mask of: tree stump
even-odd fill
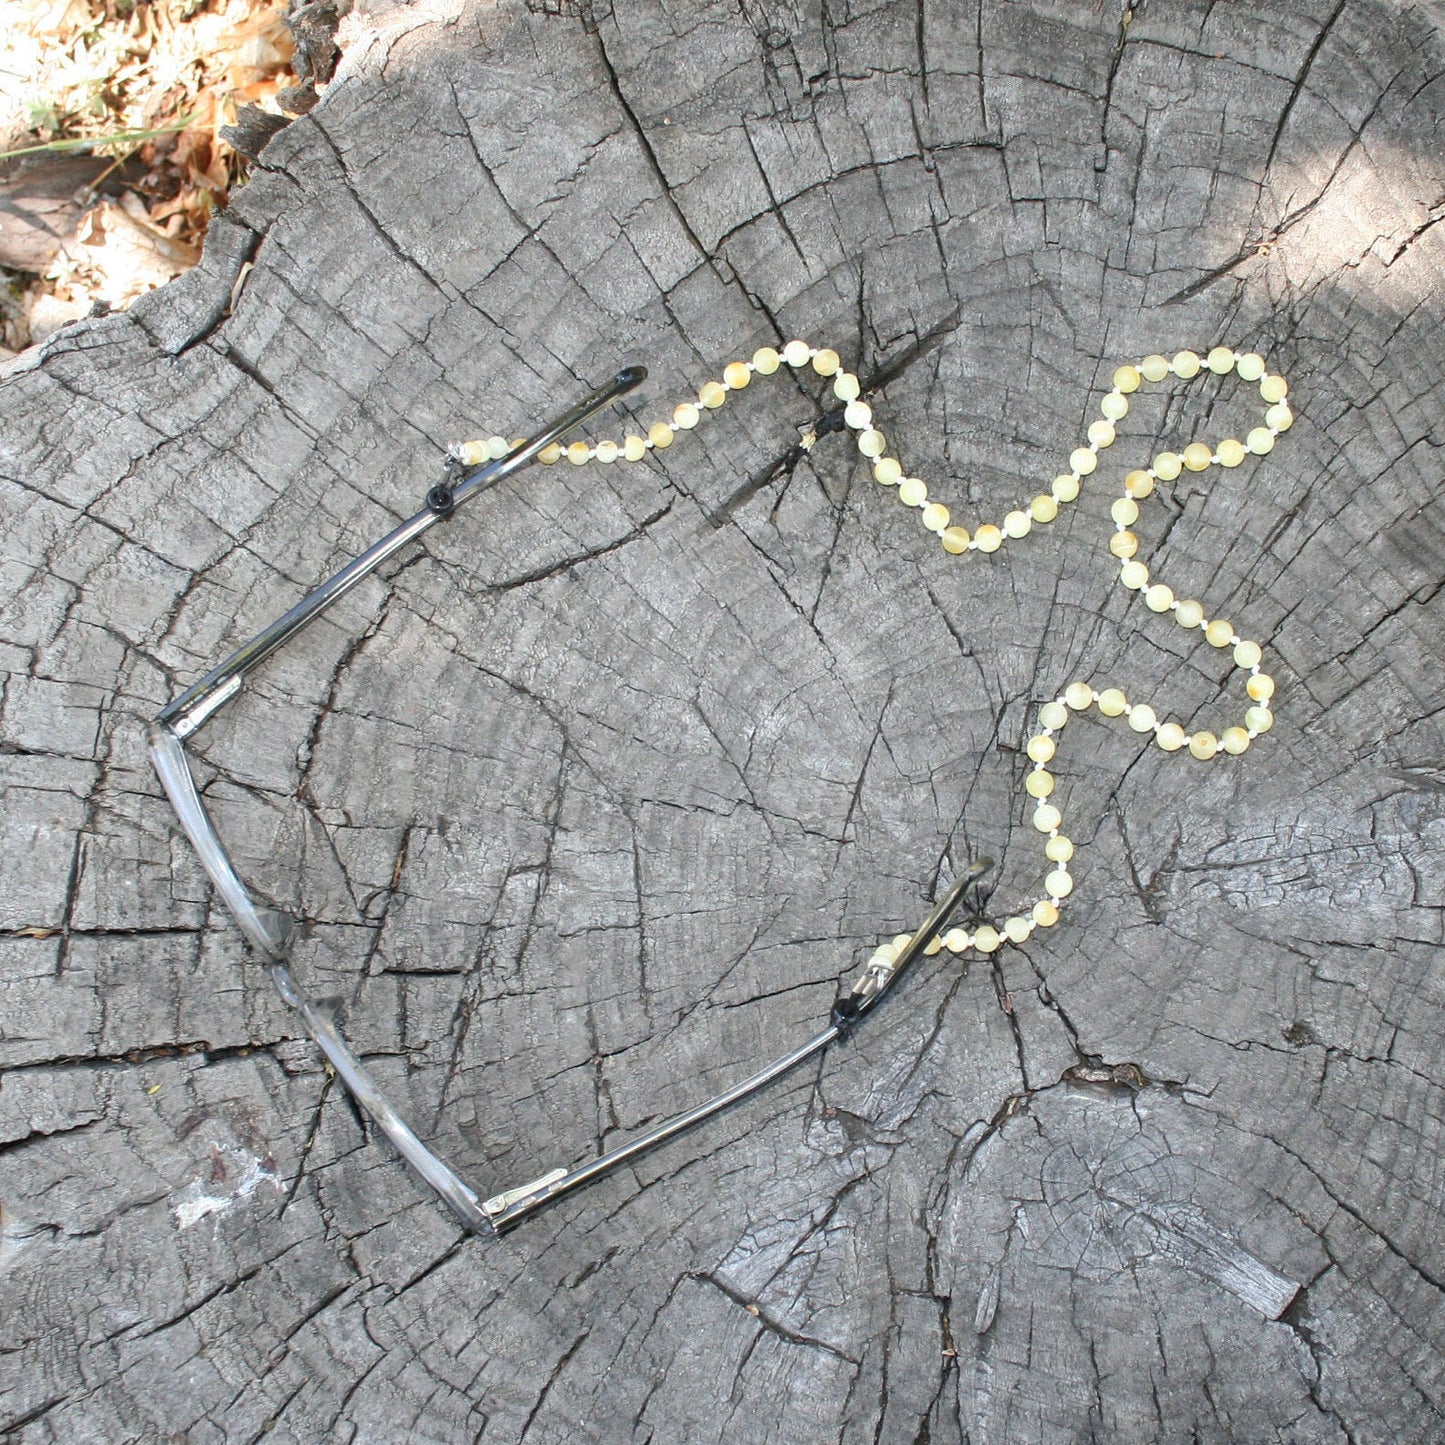
[[[1441,1231],[1442,607],[1442,41],[1436,9],[1376,2],[896,7],[436,4],[372,8],[322,103],[271,141],[192,272],[121,316],[79,323],[12,365],[3,385],[5,784],[0,1433],[38,1441],[1420,1441],[1445,1435]],[[1092,718],[1069,726],[1055,770],[1079,856],[1064,918],[1016,950],[924,959],[849,1043],[760,1096],[490,1242],[468,1236],[366,1129],[217,903],[145,760],[143,725],[165,701],[419,504],[455,440],[526,433],[628,361],[652,368],[644,394],[599,437],[663,416],[729,361],[797,335],[841,351],[903,461],[970,527],[1049,489],[1120,361],[1223,342],[1264,352],[1289,379],[1297,421],[1271,457],[1162,484],[1137,524],[1151,567],[1266,646],[1280,722],[1242,757],[1197,764]],[[1120,478],[1160,449],[1257,425],[1255,387],[1197,383],[1138,400],[1077,504],[994,555],[949,556],[870,474],[848,434],[798,440],[837,404],[819,379],[783,369],[640,467],[530,467],[454,518],[275,659],[197,744],[204,791],[246,879],[308,922],[295,964],[420,1132],[484,1194],[591,1156],[800,1043],[879,940],[918,923],[947,861],[992,854],[1000,910],[1037,893],[1042,851],[1021,786],[1038,705],[1075,678],[1106,679],[1201,728],[1238,721],[1230,659],[1122,591],[1106,547]]]

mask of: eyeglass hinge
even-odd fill
[[[546,1191],[548,1187],[567,1176],[568,1171],[564,1168],[557,1168],[529,1183],[493,1196],[484,1201],[480,1207],[487,1216],[494,1218],[510,1208]]]

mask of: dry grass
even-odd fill
[[[281,19],[285,6],[260,0],[0,0],[0,161],[25,153],[38,160],[75,149],[127,162],[125,192],[115,201],[96,200],[45,275],[36,280],[13,278],[4,343],[11,349],[32,339],[23,331],[53,329],[52,322],[87,313],[98,302],[116,310],[195,261],[213,209],[223,205],[244,161],[218,135],[244,102],[274,110],[277,91],[290,85],[291,37]],[[12,163],[10,186],[25,184]]]

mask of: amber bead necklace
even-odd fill
[[[1024,779],[1034,828],[1045,837],[1046,872],[1039,898],[998,922],[951,928],[928,941],[923,953],[978,951],[987,955],[1056,924],[1075,883],[1068,867],[1075,850],[1054,797],[1056,738],[1072,716],[1095,706],[1104,717],[1121,718],[1138,734],[1151,734],[1161,750],[1186,753],[1199,762],[1241,753],[1273,724],[1274,678],[1261,670],[1261,646],[1240,636],[1228,620],[1209,617],[1201,601],[1179,598],[1138,559],[1139,539],[1131,529],[1157,480],[1173,481],[1186,471],[1198,473],[1213,465],[1234,469],[1249,455],[1264,456],[1293,421],[1285,378],[1269,372],[1263,356],[1220,345],[1201,355],[1183,349],[1170,358],[1156,354],[1117,368],[1084,444],[1070,452],[1067,470],[1055,476],[1050,487],[994,524],[982,523],[971,531],[955,523],[949,505],[931,498],[926,481],[906,474],[875,422],[856,373],[844,370],[837,350],[794,339],[780,349],[764,345],[748,361],[732,361],[691,400],[676,405],[670,418],[617,441],[554,443],[537,454],[543,464],[639,462],[695,428],[756,377],[808,368],[831,383],[834,396],[844,404],[843,417],[876,481],[921,515],[922,524],[949,554],[990,553],[1055,519],[1061,506],[1075,501],[1130,408],[1130,398],[1143,384],[1231,373],[1258,386],[1268,410],[1244,441],[1191,442],[1180,452],[1162,451],[1147,469],[1130,471],[1110,511],[1115,528],[1107,547],[1119,564],[1118,580],[1154,613],[1171,614],[1177,626],[1202,633],[1208,645],[1231,649],[1235,666],[1247,675],[1244,724],[1190,733],[1179,722],[1161,719],[1149,703],[1132,702],[1121,688],[1076,680],[1038,710],[1039,729],[1025,745],[1032,767]],[[516,444],[498,436],[463,443],[452,451],[459,464],[475,465],[504,456]],[[868,964],[878,990],[885,985],[911,935],[903,934],[879,945]],[[811,451],[817,434],[809,432],[802,445]]]

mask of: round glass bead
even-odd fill
[[[1139,509],[1136,501],[1132,497],[1127,496],[1116,499],[1111,505],[1110,514],[1116,524],[1126,527],[1130,526],[1138,519]]]
[[[1182,459],[1178,454],[1169,452],[1162,452],[1154,458],[1153,469],[1156,475],[1163,480],[1172,481],[1180,475],[1183,465]]]
[[[1232,624],[1225,619],[1213,619],[1205,629],[1205,638],[1213,647],[1222,648],[1230,645],[1234,635]]]
[[[927,486],[920,478],[905,478],[898,485],[898,493],[899,499],[905,506],[923,506],[927,497]]]
[[[1112,378],[1112,382],[1115,389],[1124,394],[1130,394],[1138,390],[1141,383],[1140,371],[1132,365],[1123,365],[1116,369]]]
[[[810,348],[806,341],[795,339],[789,341],[783,349],[782,354],[783,359],[790,367],[799,368],[806,364],[810,358]]]
[[[1071,839],[1064,835],[1060,834],[1049,839],[1045,845],[1045,855],[1051,861],[1058,863],[1066,863],[1073,857],[1074,849]]]
[[[735,390],[741,390],[749,384],[751,377],[751,371],[745,362],[735,361],[724,367],[723,378],[724,384],[729,388]]]
[[[1112,421],[1117,421],[1123,418],[1128,412],[1129,403],[1123,395],[1117,392],[1112,392],[1105,395],[1100,403],[1100,409],[1104,417]]]
[[[1077,681],[1068,685],[1065,690],[1064,696],[1067,706],[1074,711],[1082,711],[1088,709],[1093,703],[1093,690],[1089,683],[1081,681]]]
[[[827,377],[835,375],[840,369],[841,361],[837,352],[830,348],[822,348],[812,359],[813,370],[820,376]]]
[[[1154,584],[1147,588],[1144,595],[1145,604],[1150,610],[1160,613],[1169,611],[1174,599],[1172,591],[1166,584]]]
[[[858,397],[861,389],[859,379],[854,373],[842,372],[834,378],[833,390],[835,397],[845,402],[852,401]]]
[[[1128,720],[1130,728],[1137,732],[1143,733],[1153,731],[1156,721],[1156,716],[1152,707],[1146,704],[1135,704],[1129,709]]]
[[[1031,914],[1035,923],[1041,927],[1052,927],[1058,922],[1059,912],[1057,907],[1052,901],[1042,900],[1034,904]]]
[[[758,374],[769,375],[775,373],[781,364],[781,357],[777,350],[769,346],[758,349],[754,354],[752,360],[753,368]]]
[[[1247,451],[1244,445],[1236,439],[1231,438],[1220,442],[1217,449],[1217,453],[1220,464],[1227,468],[1232,468],[1241,464],[1247,455]]]
[[[1191,379],[1198,374],[1200,367],[1200,358],[1191,350],[1183,350],[1175,354],[1172,365],[1175,374],[1183,379]]]
[[[1032,520],[1030,514],[1021,510],[1014,510],[1006,514],[1001,528],[1007,536],[1017,539],[1027,535],[1031,528]]]
[[[1264,357],[1257,353],[1246,353],[1238,357],[1236,363],[1236,371],[1241,379],[1247,381],[1257,381],[1265,374],[1266,364]]]
[[[1057,807],[1049,803],[1041,803],[1035,810],[1033,816],[1033,825],[1039,832],[1050,833],[1057,829],[1061,822],[1061,814]]]
[[[1056,750],[1056,745],[1051,737],[1040,734],[1030,738],[1026,746],[1026,752],[1031,761],[1041,764],[1046,763],[1054,757]]]
[[[883,485],[891,486],[898,484],[902,477],[902,469],[901,464],[896,458],[885,456],[878,459],[873,468],[873,475],[876,481]]]
[[[1144,378],[1152,383],[1162,382],[1169,372],[1169,362],[1164,356],[1157,354],[1151,354],[1143,359],[1139,368]]]
[[[1071,875],[1065,870],[1061,868],[1048,874],[1044,881],[1045,890],[1053,899],[1059,899],[1067,896],[1072,891],[1073,883]]]
[[[1128,704],[1125,694],[1119,688],[1107,688],[1100,693],[1098,704],[1099,710],[1103,715],[1110,717],[1119,717],[1127,710]]]
[[[1125,561],[1120,571],[1120,580],[1123,585],[1131,590],[1141,590],[1148,585],[1149,571],[1145,564],[1136,560]]]
[[[1198,628],[1204,620],[1204,613],[1202,604],[1195,599],[1186,599],[1180,601],[1175,611],[1175,619],[1178,624],[1189,629]]]
[[[1196,441],[1187,445],[1183,454],[1184,465],[1191,471],[1198,472],[1205,470],[1211,463],[1213,455],[1212,450],[1208,444]]]
[[[923,509],[921,519],[925,528],[932,532],[940,534],[947,528],[950,518],[949,508],[939,503],[935,502],[926,505]]]
[[[1040,494],[1032,499],[1029,510],[1034,521],[1043,524],[1049,523],[1056,518],[1058,511],[1058,502],[1050,495]]]
[[[1234,648],[1233,657],[1236,665],[1241,668],[1248,669],[1258,665],[1262,657],[1261,647],[1257,643],[1247,640],[1243,640]]]
[[[991,524],[982,524],[974,532],[974,543],[979,551],[990,553],[998,550],[1002,543],[1003,535],[999,528]]]
[[[966,552],[970,538],[967,529],[960,526],[950,526],[944,530],[941,536],[942,544],[946,552],[956,555]]]
[[[1069,462],[1072,472],[1082,477],[1090,474],[1097,468],[1097,455],[1088,448],[1082,447],[1074,450],[1070,455]]]
[[[1184,746],[1187,738],[1184,728],[1176,722],[1167,722],[1158,729],[1156,736],[1157,743],[1163,750],[1171,752],[1176,751]]]
[[[1040,721],[1041,725],[1056,731],[1064,726],[1069,721],[1069,712],[1064,702],[1055,700],[1044,704],[1040,710]]]
[[[674,438],[673,430],[666,422],[656,422],[649,427],[648,438],[654,448],[662,449],[671,445]]]

